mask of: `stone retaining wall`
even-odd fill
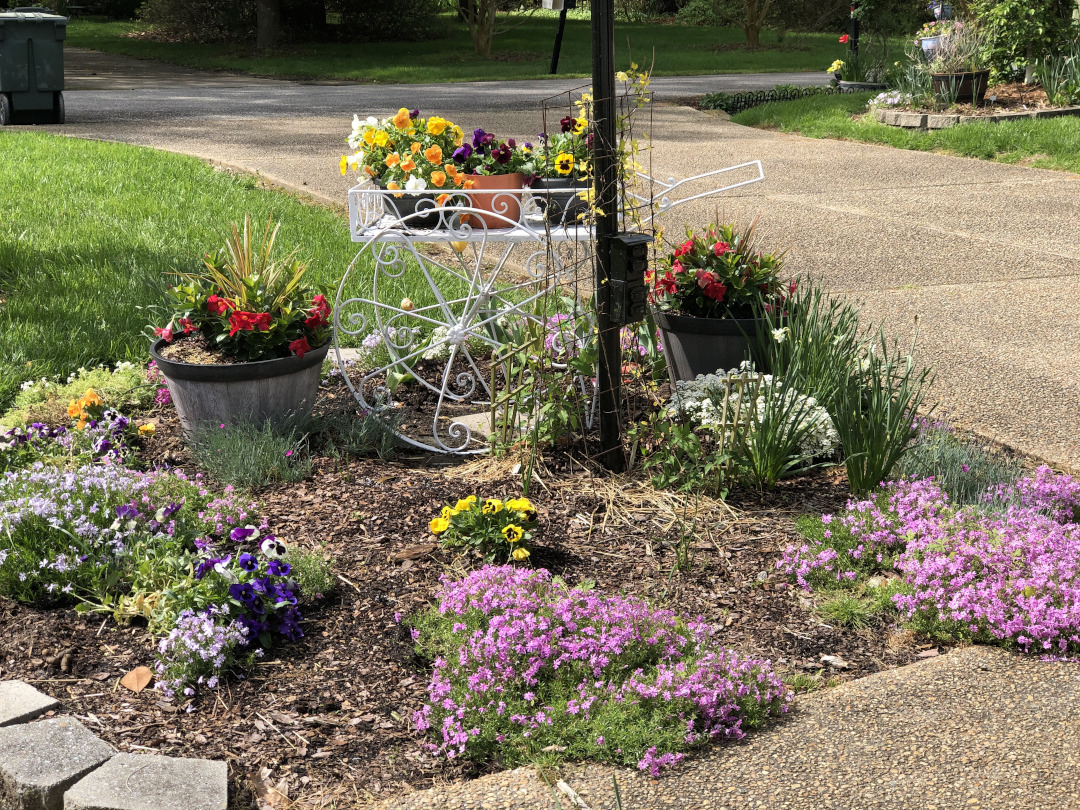
[[[932,130],[943,129],[958,125],[980,122],[996,122],[1080,115],[1080,107],[1068,107],[1054,109],[999,113],[991,115],[936,114],[880,109],[874,111],[875,120],[886,125],[909,129]]]

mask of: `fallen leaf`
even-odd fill
[[[832,667],[838,669],[846,669],[850,668],[850,664],[843,659],[837,656],[823,654],[820,657],[820,661]]]
[[[135,693],[140,693],[150,684],[153,679],[153,672],[148,666],[139,666],[129,672],[121,678],[120,682],[122,686]]]

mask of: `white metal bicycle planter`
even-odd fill
[[[334,352],[348,387],[362,408],[372,413],[392,402],[390,376],[414,381],[422,399],[433,400],[430,426],[421,433],[412,423],[396,433],[407,445],[437,453],[472,454],[487,452],[486,438],[460,419],[464,414],[489,410],[494,397],[489,358],[503,347],[503,323],[532,321],[542,325],[543,318],[532,310],[538,300],[572,283],[575,267],[591,260],[592,228],[581,224],[546,223],[538,199],[527,191],[450,191],[443,205],[433,196],[415,206],[395,192],[362,185],[348,191],[351,239],[363,244],[339,284],[334,312]],[[658,181],[639,175],[659,196],[627,195],[654,213],[666,213],[677,206],[765,179],[759,160],[681,180]],[[364,372],[352,372],[342,340],[377,332],[390,357],[389,362]],[[752,177],[673,200],[671,192],[742,170],[755,172]],[[353,289],[355,276],[369,255],[373,261],[370,297]],[[592,380],[578,379],[574,385],[588,398],[595,399]],[[420,304],[403,299],[399,283],[410,272],[408,288]],[[420,252],[416,245],[442,245],[451,250]],[[521,199],[521,214],[511,216]]]

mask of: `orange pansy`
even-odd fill
[[[443,153],[441,148],[437,143],[424,151],[425,158],[432,163],[437,164],[442,163]]]
[[[392,122],[396,128],[403,129],[409,125],[411,118],[410,120],[409,110],[403,107],[399,109],[398,113],[394,117]]]
[[[433,185],[441,188],[445,184],[447,177],[445,173],[440,171],[435,171],[431,173],[430,179]]]

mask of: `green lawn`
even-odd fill
[[[140,334],[149,322],[162,323],[162,315],[150,309],[161,302],[172,270],[197,267],[202,256],[222,244],[227,226],[250,212],[259,225],[272,214],[283,223],[277,243],[287,250],[295,246],[310,260],[309,278],[333,293],[359,248],[351,242],[344,217],[284,193],[260,189],[253,178],[218,171],[198,159],[128,145],[79,140],[34,133],[0,132],[0,176],[5,179],[5,192],[0,198],[0,411],[8,407],[21,381],[56,374],[67,375],[79,367],[124,360],[147,362],[147,342]],[[387,291],[389,301],[409,294],[422,306],[432,294],[403,287]],[[362,267],[359,277],[371,279]]]
[[[745,125],[797,133],[810,137],[843,139],[888,145],[898,148],[937,152],[1035,167],[1080,172],[1080,116],[998,123],[978,123],[927,132],[901,129],[884,125],[863,114],[871,93],[834,96],[816,96],[794,101],[767,104],[747,110],[732,117],[733,121]]]
[[[496,37],[494,59],[488,62],[475,56],[466,27],[447,15],[445,22],[446,38],[419,42],[294,45],[263,56],[250,47],[161,43],[125,36],[138,28],[134,23],[109,23],[77,20],[68,27],[68,45],[212,70],[232,70],[267,76],[386,83],[420,83],[547,78],[556,26],[556,18],[536,16],[511,31]],[[655,75],[675,75],[793,71],[821,71],[842,52],[834,34],[788,35],[778,50],[773,32],[762,32],[763,49],[751,52],[737,46],[746,40],[738,29],[619,22],[616,26],[616,65],[626,67],[632,58],[641,65],[651,63],[655,52]],[[590,22],[586,19],[568,19],[559,66],[562,77],[591,75]]]

